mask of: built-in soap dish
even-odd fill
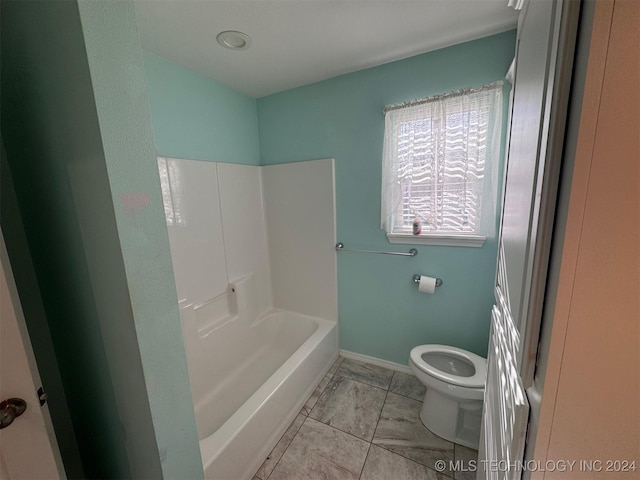
[[[207,336],[217,329],[238,318],[236,295],[236,288],[230,287],[228,291],[207,301],[197,304],[193,307],[198,334],[202,338]]]

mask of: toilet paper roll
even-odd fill
[[[425,276],[420,276],[419,284],[418,288],[419,292],[431,294],[435,293],[436,285],[436,278]]]

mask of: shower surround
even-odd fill
[[[158,161],[193,399],[205,477],[220,479],[250,479],[338,355],[334,179],[334,160],[318,160],[263,167],[158,157]]]

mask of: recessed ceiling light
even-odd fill
[[[216,38],[219,44],[226,48],[234,50],[244,50],[248,49],[252,42],[251,38],[244,33],[237,31],[230,30],[228,31],[224,31],[218,34]]]

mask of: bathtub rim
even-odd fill
[[[216,430],[211,431],[208,435],[200,437],[200,428],[208,423],[200,425],[201,419],[206,418],[212,407],[211,404],[219,393],[219,387],[215,385],[209,388],[206,393],[200,393],[196,396],[192,389],[193,403],[200,442],[212,435],[226,423],[244,403],[250,399],[271,376],[277,372],[296,351],[312,338],[320,327],[318,318],[283,309],[278,309],[271,307],[263,312],[257,319],[250,322],[245,328],[251,329],[267,327],[261,337],[268,345],[274,340],[271,336],[274,325],[268,325],[274,320],[276,332],[287,334],[293,328],[298,329],[293,335],[301,339],[294,348],[284,347],[291,353],[267,376],[262,378],[262,383],[255,382],[255,389],[240,403],[235,411],[230,410],[230,415],[219,424]],[[225,383],[229,377],[217,378],[219,385]],[[237,370],[229,370],[232,376],[237,376]],[[282,348],[281,344],[277,339],[275,348]],[[266,339],[264,335],[269,335]]]
[[[337,321],[315,317],[287,310],[275,309],[270,313],[288,312],[317,322],[318,327],[305,341],[218,429],[213,433],[199,442],[204,472],[206,478],[206,473],[216,460],[235,439],[239,432],[250,423],[255,416],[259,414],[260,409],[273,396],[276,391],[305,360],[309,355],[331,332],[335,328],[335,335],[337,340]],[[330,362],[322,368],[320,373],[307,387],[304,394],[300,396],[295,406],[282,421],[279,428],[268,436],[270,440],[265,443],[263,458],[270,452],[289,425],[298,414],[320,381],[328,371],[339,356],[339,349],[337,343],[335,353],[332,357]],[[259,462],[254,470],[258,469],[265,458],[255,460],[248,459],[247,463]]]

